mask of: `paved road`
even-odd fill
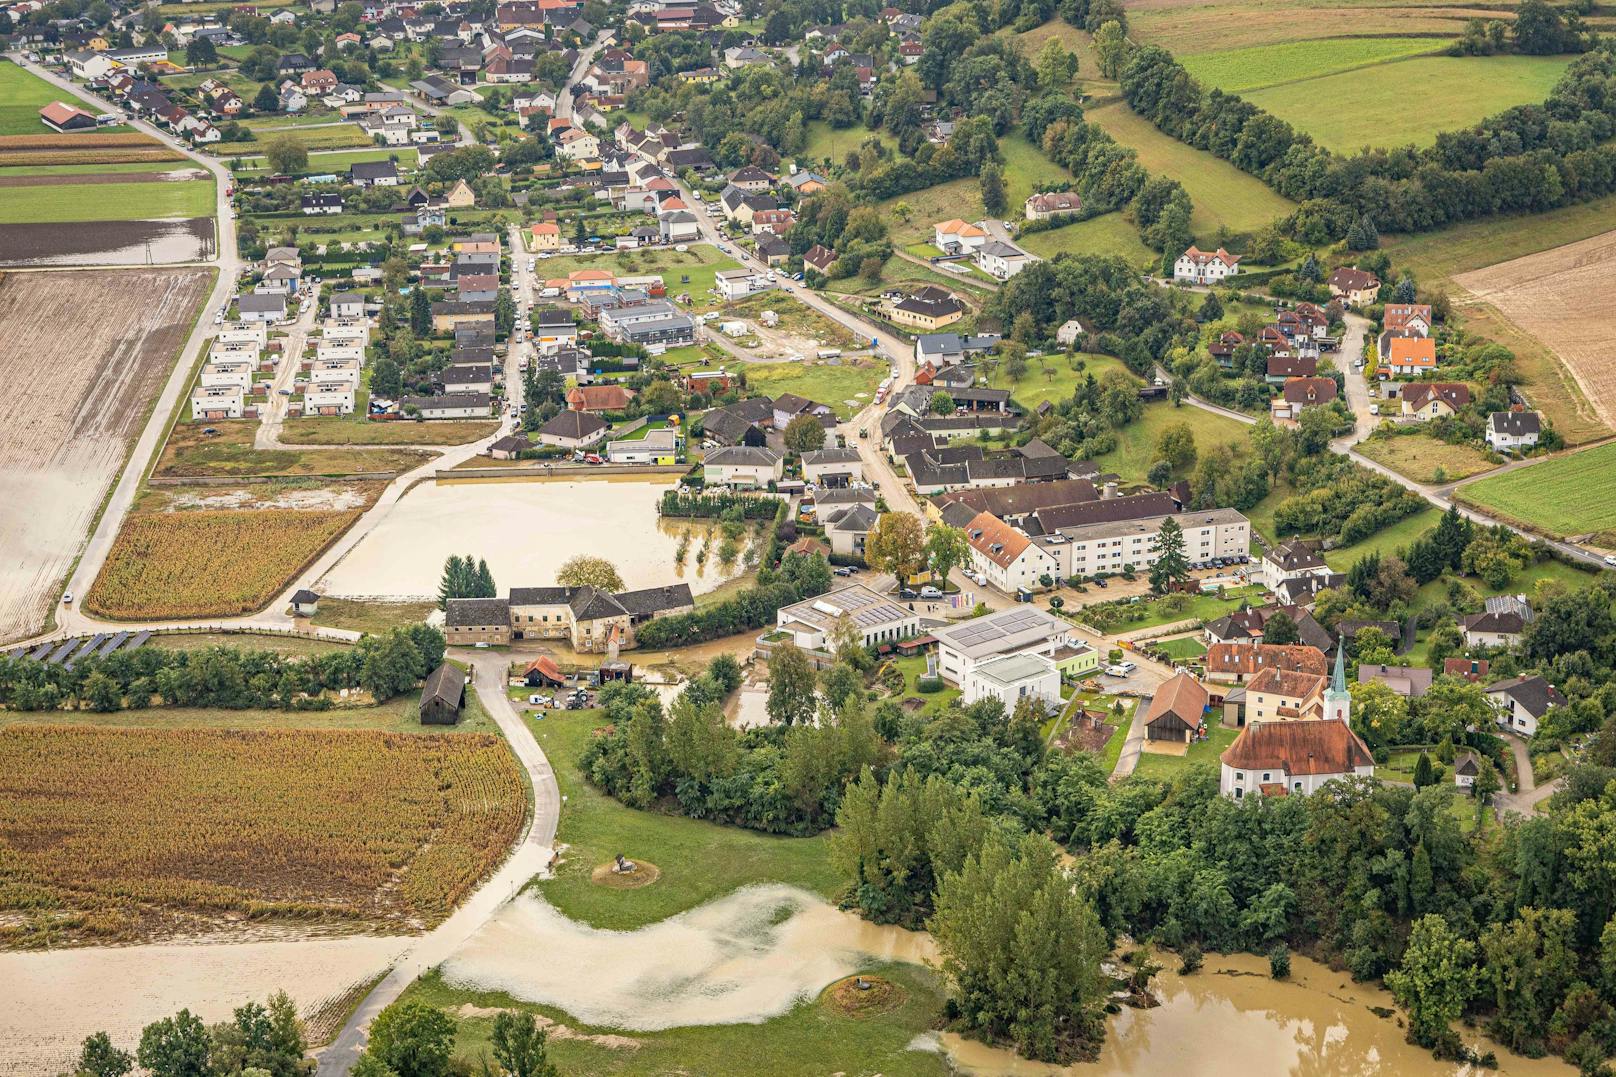
[[[600,32],[594,42],[579,54],[565,84],[558,93],[553,115],[560,119],[571,119],[575,95],[575,87],[592,64],[596,55],[606,44],[612,40],[614,31],[607,29]]]
[[[1517,790],[1513,793],[1502,791],[1494,795],[1493,801],[1495,810],[1500,817],[1510,813],[1531,816],[1537,804],[1556,793],[1562,784],[1560,779],[1551,780],[1540,787],[1536,784],[1527,741],[1512,733],[1502,731],[1501,735],[1509,746],[1515,761],[1517,774]]]
[[[148,465],[158,450],[174,408],[184,406],[192,368],[213,328],[211,313],[227,305],[235,290],[243,264],[237,253],[236,227],[227,192],[233,177],[220,161],[194,150],[186,143],[145,122],[136,120],[130,126],[154,137],[214,175],[216,195],[215,217],[217,278],[193,330],[181,348],[169,378],[158,395],[149,420],[130,453],[123,470],[65,588],[67,594],[82,596],[101,570],[124,519],[132,505]],[[106,112],[123,111],[109,101],[13,52],[10,59],[53,85]],[[61,606],[57,612],[57,624],[67,628],[81,618],[76,607]]]
[[[254,449],[265,450],[283,447],[280,437],[289,406],[290,397],[282,394],[282,390],[292,390],[298,374],[309,337],[314,327],[319,307],[317,295],[304,291],[299,317],[288,327],[289,335],[283,342],[280,365],[273,380],[267,405],[254,438]]]
[[[561,805],[560,791],[550,763],[506,693],[507,657],[485,651],[455,650],[450,656],[474,666],[473,682],[481,702],[495,720],[531,780],[536,801],[529,823],[505,863],[440,925],[412,942],[382,981],[363,1000],[330,1045],[319,1053],[318,1077],[341,1077],[350,1071],[365,1047],[369,1024],[421,974],[448,959],[532,879],[547,873],[554,847]]]

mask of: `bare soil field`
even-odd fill
[[[1616,231],[1608,233],[1455,276],[1453,281],[1493,307],[1525,333],[1542,342],[1563,363],[1607,427],[1616,425],[1616,369],[1608,359],[1616,340],[1616,299],[1607,280],[1616,260]]]
[[[144,269],[0,274],[0,378],[10,389],[0,401],[0,503],[7,507],[0,520],[0,640],[29,635],[42,625],[109,487],[120,470],[160,385],[169,373],[207,291],[212,274],[202,269]]]
[[[88,264],[143,265],[152,262],[177,262],[199,260],[212,256],[216,225],[211,217],[168,219],[0,224],[0,265],[29,266]]]

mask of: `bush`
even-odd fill
[[[1204,957],[1202,950],[1198,945],[1191,943],[1180,950],[1180,975],[1192,974],[1199,971],[1203,965]]]
[[[1289,951],[1284,943],[1276,943],[1267,954],[1272,978],[1279,980],[1284,980],[1290,977],[1291,968]]]
[[[916,691],[925,694],[933,694],[943,690],[945,684],[939,676],[922,676],[916,680]]]

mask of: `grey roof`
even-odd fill
[[[405,396],[400,405],[412,405],[420,410],[465,409],[480,409],[486,411],[490,406],[492,398],[488,393],[447,393],[433,396]]]
[[[243,294],[238,297],[238,310],[243,313],[265,313],[275,311],[286,311],[286,296],[282,294],[269,293],[261,294]]]
[[[535,587],[511,588],[509,592],[509,603],[513,606],[542,605],[558,605],[566,603],[574,589],[569,587],[553,586],[551,587]]]
[[[607,423],[594,413],[568,410],[560,412],[538,429],[540,434],[575,439],[580,439],[594,435],[607,427]]]
[[[608,617],[625,615],[629,612],[612,593],[586,585],[572,590],[567,602],[576,620],[595,620]]]
[[[1460,627],[1469,632],[1510,635],[1517,635],[1524,631],[1526,623],[1524,618],[1518,612],[1508,611],[1486,611],[1479,613],[1466,615],[1459,618]]]
[[[509,627],[509,602],[500,598],[457,598],[447,600],[445,607],[445,623],[447,627],[479,627],[494,626]]]
[[[685,583],[649,588],[618,593],[614,598],[630,614],[636,616],[648,616],[667,611],[693,606],[694,601],[690,586]]]
[[[875,525],[878,516],[870,504],[856,504],[846,508],[839,508],[822,521],[826,530],[854,533],[868,533]]]
[[[1541,717],[1552,706],[1565,706],[1566,698],[1540,675],[1529,675],[1495,683],[1485,690],[1489,695],[1496,692],[1507,695],[1524,708],[1534,717]]]
[[[933,634],[943,646],[959,652],[972,659],[1014,652],[1038,644],[1067,631],[1066,624],[1040,609],[1030,606],[1020,606],[934,630]]]
[[[458,710],[462,702],[465,686],[465,674],[457,667],[446,661],[427,677],[423,690],[422,705],[434,700],[446,703]]]
[[[771,467],[780,462],[780,454],[766,447],[735,446],[717,448],[705,455],[704,463],[709,465],[732,466],[760,466]]]
[[[804,466],[856,462],[860,460],[860,455],[856,449],[848,448],[827,448],[805,452],[801,456],[801,460]]]
[[[1358,675],[1359,684],[1380,681],[1385,683],[1400,695],[1415,697],[1425,696],[1431,685],[1434,673],[1429,668],[1360,664]]]
[[[1529,411],[1521,412],[1492,412],[1489,417],[1489,426],[1495,432],[1515,436],[1541,433],[1541,423],[1538,413]]]

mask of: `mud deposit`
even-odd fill
[[[216,240],[212,217],[180,219],[16,224],[0,225],[0,266],[115,265],[163,264],[210,259]]]
[[[442,967],[449,983],[506,991],[519,999],[561,1007],[584,1024],[641,1031],[710,1024],[758,1023],[784,1013],[829,985],[875,963],[886,961],[924,962],[936,956],[929,936],[867,923],[800,889],[779,885],[750,887],[656,924],[629,932],[601,931],[567,919],[540,898],[525,894],[506,907]]]

